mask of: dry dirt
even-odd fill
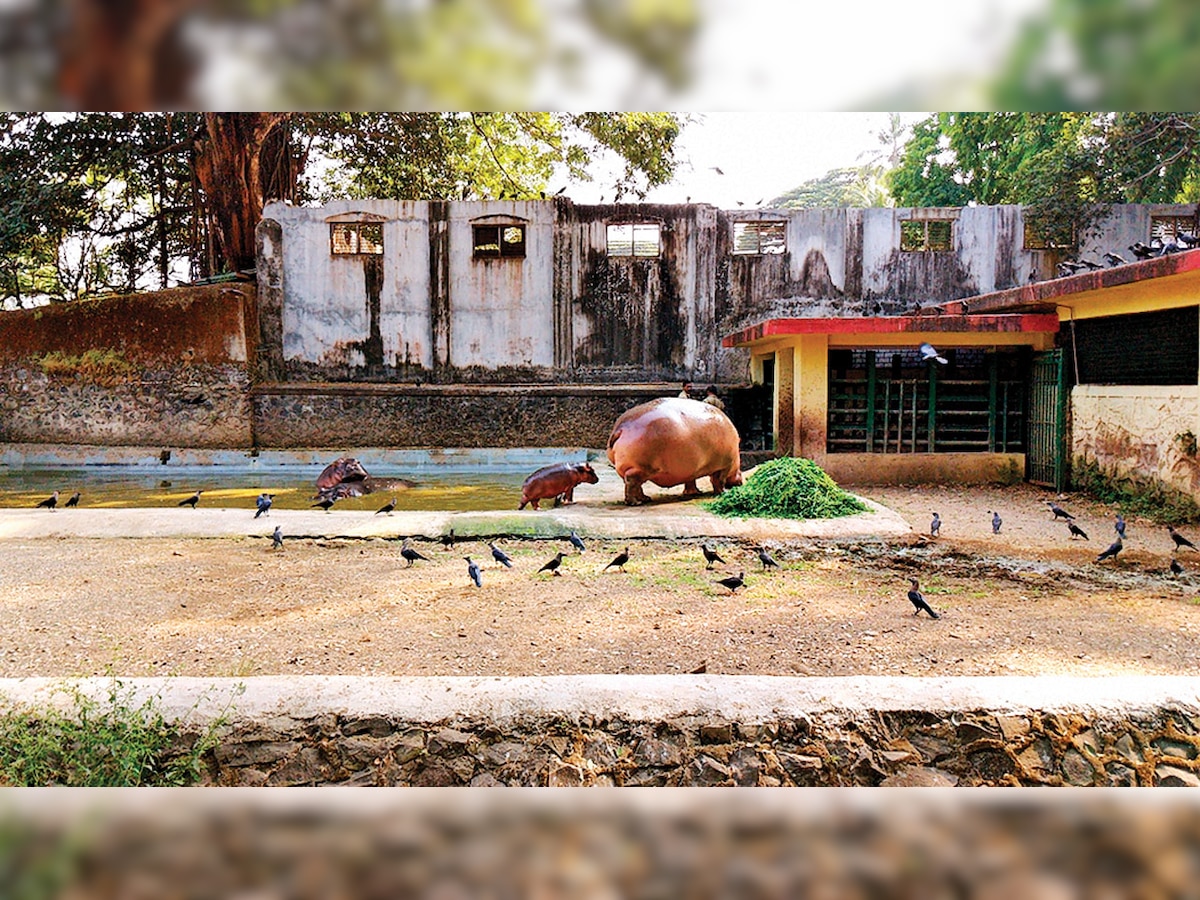
[[[1126,550],[1116,562],[1093,563],[1113,538],[1111,510],[1070,497],[1059,500],[1089,533],[1091,542],[1069,541],[1065,524],[1053,522],[1037,488],[878,488],[859,491],[903,514],[918,532],[926,532],[932,509],[942,513],[941,539],[851,543],[781,542],[770,545],[782,568],[764,573],[748,545],[715,541],[727,564],[706,572],[697,542],[633,541],[628,571],[600,570],[624,545],[593,540],[586,553],[565,558],[561,577],[535,573],[565,542],[505,539],[514,568],[497,566],[484,543],[469,541],[449,551],[434,543],[415,545],[431,559],[406,569],[396,541],[292,540],[279,552],[258,538],[5,540],[0,558],[0,601],[6,636],[0,651],[0,676],[152,675],[250,676],[263,674],[508,675],[595,673],[684,673],[841,675],[862,674],[957,675],[1054,673],[1079,675],[1200,673],[1197,654],[1200,553],[1181,556],[1190,573],[1175,579],[1166,570],[1172,546],[1164,528],[1131,519]],[[942,618],[914,617],[905,594],[912,573]],[[746,586],[732,595],[715,580],[745,570]],[[468,582],[465,554],[484,566],[482,589]],[[993,508],[1005,519],[1000,535],[990,533]]]

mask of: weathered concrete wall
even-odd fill
[[[123,445],[157,443],[167,446],[224,447],[252,444],[249,392],[249,367],[257,340],[253,285],[242,283],[183,289],[0,313],[0,442],[42,442]]]
[[[1161,482],[1195,497],[1200,495],[1200,459],[1193,448],[1200,435],[1200,392],[1196,386],[1128,386],[1076,385],[1070,397],[1072,457],[1076,462],[1097,464],[1105,472]],[[1187,435],[1191,435],[1191,448]]]

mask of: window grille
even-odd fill
[[[658,257],[661,253],[661,225],[657,223],[624,223],[607,225],[607,251],[609,257]]]
[[[381,223],[330,223],[331,254],[336,255],[381,255],[383,251],[383,228]]]
[[[786,249],[786,226],[785,222],[752,221],[734,223],[733,253],[739,255],[760,255],[783,254]]]
[[[473,225],[473,257],[478,258],[520,258],[526,256],[526,242],[525,225],[502,224],[498,225]]]

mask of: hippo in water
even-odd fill
[[[404,479],[379,479],[371,476],[357,459],[350,457],[341,457],[324,468],[316,480],[317,493],[313,498],[330,499],[336,500],[366,495],[379,490],[386,491],[395,491],[415,487],[417,483]]]
[[[550,498],[560,499],[565,503],[573,503],[573,488],[580,483],[598,483],[598,476],[590,464],[586,463],[559,463],[544,467],[536,471],[525,480],[522,489],[522,501],[517,509],[522,509],[529,503],[534,510],[539,509],[539,500]]]

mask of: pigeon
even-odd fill
[[[1057,505],[1054,501],[1048,500],[1044,502],[1048,504],[1050,510],[1053,514],[1054,519],[1063,518],[1069,521],[1075,520],[1075,517],[1071,514]]]
[[[1195,550],[1198,548],[1188,539],[1176,531],[1174,527],[1169,525],[1168,530],[1177,550],[1185,546]]]
[[[1077,525],[1072,521],[1068,521],[1067,524],[1072,541],[1076,536],[1081,537],[1085,540],[1089,540],[1088,535],[1084,532],[1082,528]]]
[[[1113,267],[1126,264],[1126,260],[1119,255],[1111,252],[1106,252],[1103,257],[1110,267]]]
[[[926,362],[934,360],[943,365],[947,364],[947,360],[938,354],[937,350],[930,343],[926,342],[920,345],[919,350],[922,358],[922,362]]]
[[[744,572],[740,572],[738,576],[732,576],[721,579],[714,583],[721,586],[727,587],[731,593],[735,593],[737,589],[743,586],[744,582]]]
[[[930,525],[930,532],[931,536],[939,536],[941,524],[939,513],[935,511],[932,514],[932,519]]]
[[[478,565],[468,556],[463,558],[468,562],[468,574],[477,587],[482,587],[481,572]]]
[[[502,550],[496,547],[493,543],[489,542],[487,545],[491,551],[493,559],[507,568],[512,568],[512,562],[510,557]]]
[[[440,540],[445,550],[449,550],[454,544],[456,540],[454,530],[452,527],[446,535],[442,536]]]
[[[919,615],[921,611],[927,612],[929,616],[935,619],[940,618],[939,614],[934,611],[924,598],[919,589],[919,584],[917,578],[910,578],[910,583],[911,587],[907,594],[908,598],[915,608],[914,616]]]
[[[80,499],[81,493],[77,491],[72,494],[72,496],[64,503],[65,508],[77,507]]]
[[[52,511],[54,510],[58,503],[59,491],[55,490],[51,496],[37,503],[35,508],[46,508]]]
[[[272,549],[282,549],[283,545],[283,535],[280,526],[276,526],[272,536]]]
[[[424,556],[418,551],[409,547],[409,542],[406,538],[401,548],[400,555],[407,561],[406,568],[411,567],[417,559],[428,561],[428,558]]]
[[[601,571],[603,572],[614,566],[618,567],[623,573],[624,569],[624,565],[630,561],[629,548],[625,547],[623,551],[619,554],[606,566]]]
[[[703,555],[706,560],[706,569],[711,569],[716,561],[722,564],[726,562],[721,558],[717,552],[709,549],[706,544],[702,544],[701,548]]]
[[[1106,550],[1099,554],[1096,560],[1097,563],[1110,558],[1115,558],[1120,553],[1123,548],[1123,542],[1119,536],[1116,541],[1111,544]]]
[[[998,511],[993,512],[991,523],[993,534],[1000,534],[1002,523],[1002,519]]]
[[[268,514],[273,502],[273,495],[264,492],[256,498],[256,512],[254,518]]]
[[[763,566],[764,571],[765,570],[773,567],[778,569],[779,565],[775,559],[762,547],[757,547],[757,555]]]
[[[381,514],[386,514],[390,515],[395,508],[397,500],[396,497],[392,497],[388,503],[376,511],[375,515]]]
[[[555,557],[544,564],[537,572],[549,571],[555,576],[560,576],[561,574],[558,570],[565,555],[564,553],[558,552]]]
[[[1183,574],[1184,570],[1182,566],[1177,559],[1173,558],[1172,557],[1170,565],[1170,570],[1173,575],[1176,576]]]
[[[1175,239],[1189,247],[1194,247],[1198,244],[1200,244],[1200,239],[1193,234],[1180,232]]]
[[[1126,537],[1126,523],[1122,515],[1118,512],[1114,525],[1114,529],[1118,535],[1123,539]]]
[[[576,548],[581,553],[585,552],[585,547],[584,543],[574,530],[572,530],[568,539],[572,546]]]
[[[196,490],[196,492],[190,497],[179,502],[177,505],[181,507],[187,505],[194,509],[195,509],[198,502],[203,491],[201,490]]]
[[[328,498],[328,497],[318,501],[317,503],[311,505],[310,508],[320,508],[327,512],[336,502],[336,498]]]

